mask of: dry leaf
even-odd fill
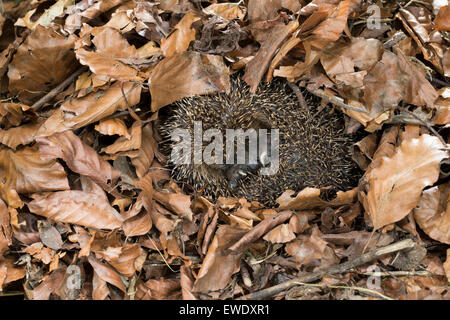
[[[444,147],[437,137],[423,134],[420,138],[403,141],[401,145],[397,148],[393,156],[389,158],[387,157],[382,158],[380,166],[367,172],[365,178],[367,185],[367,194],[363,196],[363,203],[370,216],[375,229],[378,229],[389,224],[394,223],[402,219],[418,204],[423,188],[432,184],[438,179],[440,161],[448,156],[447,152],[440,150]]]
[[[423,191],[422,195],[418,204],[414,211],[414,216],[415,220],[420,227],[427,235],[436,240],[450,245],[450,207],[449,203],[450,199],[449,197],[450,193],[450,183],[446,183]]]
[[[120,215],[109,203],[106,197],[101,197],[94,193],[74,190],[70,190],[51,193],[50,192],[42,193],[35,193],[30,196],[34,199],[28,205],[29,210],[34,213],[52,219],[56,221],[70,223],[100,229],[115,229],[121,227],[123,219]]]

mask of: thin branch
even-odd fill
[[[303,95],[301,91],[297,85],[295,83],[291,82],[287,82],[289,86],[295,94],[297,97],[301,107],[306,110],[308,110],[308,107]]]
[[[57,95],[61,92],[77,77],[88,69],[87,67],[82,67],[73,73],[65,80],[32,105],[31,108],[35,111],[39,110],[43,105],[49,102]]]
[[[338,286],[328,285],[324,286],[320,284],[314,284],[304,283],[298,282],[297,285],[313,287],[317,287],[324,288],[322,287],[334,289],[339,289],[354,290],[369,294],[380,296],[382,298],[386,300],[394,300],[394,299],[383,294],[377,291],[362,287],[348,286]]]
[[[363,255],[354,259],[330,268],[312,273],[299,277],[290,280],[280,284],[249,294],[239,298],[241,300],[257,300],[266,299],[271,297],[291,288],[299,283],[310,283],[321,279],[325,275],[339,274],[377,259],[383,256],[407,249],[412,249],[416,243],[411,239],[406,239],[390,245],[377,249],[372,252]]]
[[[367,110],[351,106],[346,104],[338,99],[338,98],[327,95],[324,91],[319,89],[313,90],[307,89],[310,93],[316,96],[326,100],[330,103],[342,108],[359,112],[367,114],[369,113]]]

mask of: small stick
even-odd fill
[[[269,298],[282,292],[300,283],[310,283],[321,279],[324,275],[339,274],[377,259],[385,255],[407,249],[412,249],[416,243],[411,239],[406,239],[390,245],[377,249],[372,252],[363,255],[354,259],[324,270],[319,271],[295,278],[280,284],[249,294],[239,298],[241,300],[260,300]]]
[[[44,104],[52,100],[55,96],[61,92],[77,77],[84,72],[88,70],[88,68],[86,67],[82,67],[76,71],[72,74],[65,80],[56,87],[54,88],[44,96],[32,105],[31,108],[35,111],[39,110]]]
[[[369,272],[361,273],[362,275],[366,275],[378,277],[392,277],[413,276],[430,276],[437,275],[427,271],[391,271],[389,272]]]
[[[295,83],[291,82],[287,82],[289,86],[293,91],[296,95],[300,104],[300,105],[303,109],[308,110],[308,107],[305,100],[303,95],[301,91],[297,85]]]
[[[328,96],[324,91],[319,89],[313,90],[306,89],[310,92],[310,93],[321,98],[326,100],[331,103],[339,107],[359,112],[367,114],[369,113],[367,110],[355,107],[353,107],[344,103],[335,97]]]

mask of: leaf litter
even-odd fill
[[[368,1],[355,0],[297,1],[268,0],[193,2],[188,1],[86,0],[3,1],[0,22],[0,296],[16,294],[28,299],[312,299],[450,299],[450,229],[448,132],[450,121],[450,5],[444,1],[375,2],[380,13],[379,27],[373,28]],[[262,82],[284,77],[299,97],[299,106],[304,106],[302,95],[305,89],[345,115],[347,132],[366,132],[349,152],[364,173],[356,187],[326,199],[326,187],[284,191],[271,208],[245,198],[220,198],[213,200],[171,178],[157,132],[162,120],[159,111],[181,98],[230,91],[230,74],[239,70],[253,92]],[[376,288],[368,284],[373,275],[382,279]],[[76,287],[68,283],[70,275],[77,275]]]

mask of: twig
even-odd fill
[[[367,110],[351,106],[346,104],[338,99],[338,98],[327,95],[324,91],[319,89],[313,90],[307,89],[310,93],[321,98],[326,100],[331,103],[339,107],[359,112],[367,114],[369,113]]]
[[[428,271],[392,271],[388,272],[369,272],[361,273],[362,275],[366,275],[378,277],[388,277],[392,276],[392,277],[413,276],[432,276],[437,275]]]
[[[411,239],[407,239],[378,249],[354,259],[330,268],[292,279],[283,283],[238,298],[244,300],[257,300],[266,299],[278,294],[300,283],[310,283],[321,279],[324,275],[339,274],[377,259],[385,255],[407,249],[412,249],[416,243]]]
[[[308,110],[308,107],[305,100],[303,95],[301,91],[298,86],[294,83],[290,82],[287,82],[289,86],[296,95],[300,104],[300,105],[304,110]]]
[[[65,80],[32,105],[31,108],[35,111],[39,110],[44,104],[50,101],[57,95],[61,92],[77,77],[88,69],[87,67],[82,67],[76,71],[72,74]]]
[[[336,286],[328,285],[324,286],[320,284],[314,284],[304,283],[298,282],[297,285],[307,286],[312,287],[324,287],[334,289],[340,289],[355,290],[366,293],[380,296],[381,297],[386,300],[394,300],[394,299],[374,290],[362,287],[346,286]]]

